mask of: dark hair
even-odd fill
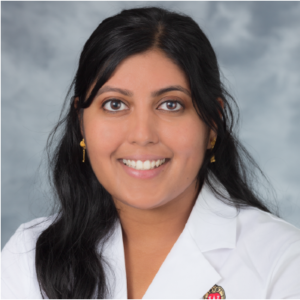
[[[184,71],[189,81],[192,94],[193,105],[200,117],[208,126],[216,131],[218,137],[214,150],[207,150],[203,164],[197,176],[199,192],[203,182],[207,183],[216,193],[225,197],[228,204],[233,205],[239,209],[246,206],[253,206],[269,213],[268,209],[262,202],[254,191],[253,181],[255,177],[253,170],[260,170],[251,157],[234,135],[233,128],[238,114],[232,110],[236,105],[234,100],[225,89],[221,82],[219,67],[215,53],[209,41],[198,25],[191,17],[156,7],[146,7],[126,10],[103,21],[92,34],[85,44],[80,57],[78,69],[69,91],[68,95],[73,92],[66,116],[60,117],[60,121],[50,134],[47,144],[50,166],[51,181],[56,197],[59,201],[59,211],[54,222],[39,236],[36,246],[36,270],[41,292],[49,298],[108,298],[109,290],[105,274],[105,263],[98,245],[103,245],[111,234],[119,217],[111,196],[96,178],[87,155],[86,162],[82,164],[82,149],[79,145],[82,138],[78,115],[91,104],[98,90],[111,76],[118,65],[127,57],[153,49],[160,49],[176,64]],[[223,194],[214,183],[215,178],[224,186],[230,197]],[[57,133],[61,134],[57,145],[52,149]],[[224,101],[224,108],[217,102],[218,97]],[[211,156],[215,154],[216,162],[210,163]],[[95,84],[90,94],[86,94],[93,84]],[[80,100],[75,108],[75,98]],[[64,108],[68,100],[67,95]]]

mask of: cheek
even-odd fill
[[[90,120],[84,123],[85,133],[87,144],[87,148],[88,154],[92,163],[96,161],[101,164],[108,162],[110,157],[122,142],[122,137],[124,136],[122,130],[119,126],[114,126],[112,123],[101,120],[94,121]]]
[[[165,132],[166,139],[167,139],[170,146],[174,151],[174,156],[176,156],[186,163],[189,161],[194,162],[192,163],[197,164],[201,163],[205,153],[206,149],[207,130],[205,125],[197,118],[193,119],[188,119],[183,121],[179,123],[174,127]]]

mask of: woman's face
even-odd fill
[[[112,196],[115,201],[119,201],[123,204],[142,209],[150,209],[164,205],[195,187],[196,176],[202,164],[205,153],[210,146],[210,140],[213,134],[201,120],[193,107],[189,83],[183,71],[161,52],[156,50],[149,51],[129,57],[118,66],[113,75],[102,87],[92,103],[83,113],[83,130],[88,154],[93,170],[99,181]],[[129,161],[134,161],[136,166],[145,166],[147,170],[137,170]],[[152,169],[154,162],[160,164],[162,159],[166,161],[160,166]],[[127,160],[128,166],[123,163],[123,159]]]

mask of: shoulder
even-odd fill
[[[256,208],[247,208],[241,210],[237,218],[237,235],[236,248],[238,255],[247,265],[256,270],[268,288],[266,295],[267,298],[293,298],[300,295],[300,281],[299,277],[300,261],[300,229],[285,221],[269,213],[260,210]]]
[[[25,249],[30,250],[31,246],[35,244],[40,234],[47,228],[52,224],[55,219],[56,215],[53,215],[49,217],[43,217],[34,219],[28,222],[21,224],[13,235],[9,240],[3,249],[2,253],[10,252],[12,250],[20,250],[21,248]]]
[[[2,256],[10,253],[13,254],[22,253],[22,250],[26,250],[26,252],[34,250],[36,242],[41,233],[51,225],[55,219],[56,214],[49,217],[43,217],[34,219],[28,222],[22,224],[18,227],[16,231],[4,247],[2,251]]]
[[[241,239],[245,242],[248,241],[259,245],[262,244],[268,244],[271,246],[275,246],[276,244],[277,252],[280,248],[284,248],[295,242],[300,242],[300,229],[285,221],[276,216],[253,207],[242,209],[237,217],[237,238]]]
[[[13,235],[4,247],[1,254],[2,266],[1,274],[2,288],[1,296],[4,298],[35,298],[39,295],[38,299],[41,297],[35,271],[35,249],[37,240],[41,233],[52,224],[55,219],[56,215],[52,215],[54,216],[38,218],[26,223],[21,224]]]

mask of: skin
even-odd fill
[[[216,133],[208,128],[197,114],[193,106],[191,97],[181,91],[170,91],[155,97],[150,96],[152,92],[170,86],[178,85],[191,92],[189,83],[183,71],[159,50],[153,49],[146,52],[126,58],[117,68],[112,76],[102,87],[109,86],[128,90],[132,92],[132,96],[127,96],[115,91],[111,91],[98,94],[90,106],[83,113],[83,127],[82,131],[87,148],[87,152],[93,169],[98,179],[111,195],[119,213],[123,234],[128,290],[128,298],[142,298],[147,289],[164,260],[181,233],[189,216],[197,197],[196,184],[196,176],[202,164],[206,150],[211,147],[210,142],[216,137]],[[150,179],[140,179],[129,176],[124,170],[118,159],[134,154],[150,154],[159,155],[171,159],[166,169],[157,176]],[[104,104],[104,102],[112,98],[122,101],[121,106],[112,113],[111,102]],[[172,102],[173,106],[162,103],[168,100],[180,101],[182,105]]]

